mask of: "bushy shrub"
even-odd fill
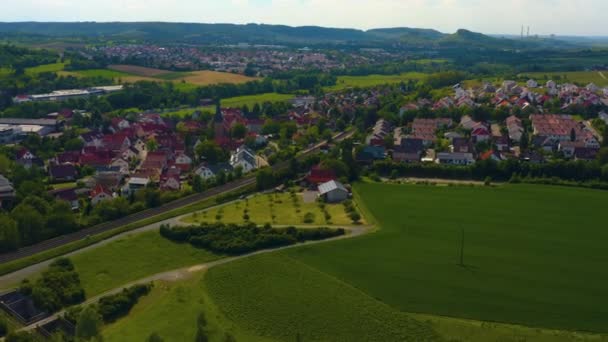
[[[136,285],[129,288],[125,289],[120,293],[103,297],[99,301],[97,305],[97,310],[105,323],[112,322],[121,317],[126,316],[134,305],[138,302],[139,298],[148,294],[152,287],[151,283],[144,285]]]
[[[200,226],[182,227],[173,228],[165,227],[161,231],[161,236],[176,242],[188,242],[198,248],[203,248],[218,254],[238,255],[258,250],[286,246],[309,240],[319,240],[346,234],[343,229],[316,228],[312,229],[297,229],[293,227],[282,229],[273,228],[268,224],[263,227],[258,227],[252,223],[242,225],[204,224]]]
[[[23,294],[31,297],[35,305],[40,309],[50,313],[55,312],[64,307],[81,303],[85,298],[84,290],[81,285],[79,277],[71,261],[66,258],[61,258],[54,261],[36,282],[32,283],[27,279],[22,282],[20,290]]]

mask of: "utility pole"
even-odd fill
[[[463,267],[465,266],[464,261],[464,248],[465,234],[464,229],[461,230],[461,234],[460,257],[460,266]]]

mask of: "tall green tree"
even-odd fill
[[[11,217],[16,221],[20,236],[21,241],[25,246],[41,240],[45,237],[45,221],[43,216],[34,208],[26,203],[22,203],[15,207],[11,213]]]
[[[17,250],[19,248],[20,242],[19,230],[18,229],[17,224],[9,215],[5,214],[0,214],[0,253]]]
[[[76,338],[81,341],[101,341],[101,330],[102,322],[101,317],[94,308],[89,306],[84,309],[83,310],[77,320],[76,329]]]

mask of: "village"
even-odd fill
[[[15,162],[26,168],[36,166],[46,171],[50,184],[69,183],[75,186],[51,190],[50,194],[57,199],[69,202],[73,210],[80,210],[83,197],[93,205],[122,196],[127,197],[150,186],[164,192],[178,192],[192,187],[194,177],[208,183],[236,178],[272,164],[280,149],[276,139],[282,139],[283,148],[293,143],[305,148],[349,127],[362,108],[370,110],[381,107],[381,98],[400,88],[379,87],[371,89],[355,89],[319,96],[299,96],[291,100],[291,109],[275,118],[254,117],[246,113],[248,109],[217,107],[211,121],[201,121],[197,115],[177,123],[155,113],[142,113],[129,119],[122,117],[111,118],[105,131],[93,129],[79,135],[81,148],[61,151],[45,161],[18,143],[31,134],[52,138],[58,138],[76,116],[88,115],[82,111],[66,109],[42,119],[2,119],[0,132],[3,144],[17,143]],[[452,87],[453,95],[433,102],[425,98],[402,106],[397,116],[401,120],[394,122],[385,118],[378,119],[365,137],[364,130],[356,133],[363,138],[353,149],[355,160],[363,166],[388,158],[398,163],[432,163],[464,166],[487,160],[501,161],[511,159],[540,163],[556,158],[589,161],[595,160],[603,139],[593,126],[594,120],[585,120],[573,115],[547,113],[547,104],[557,101],[564,112],[571,106],[592,106],[600,108],[608,104],[608,91],[590,84],[586,87],[550,82],[541,88],[536,81],[531,80],[523,87],[512,81],[506,81],[497,89],[489,83],[477,88],[463,89],[460,84]],[[503,112],[504,119],[498,121],[488,117],[475,120],[475,114],[459,117],[432,117],[436,113],[465,108],[473,111],[481,106],[492,107]],[[308,177],[322,178],[313,185],[339,180],[315,166]],[[14,199],[15,192],[7,180],[2,198],[4,205]],[[432,113],[430,118],[415,116],[411,120],[406,117],[422,110]],[[608,124],[608,115],[602,111],[596,119]],[[279,125],[287,125],[284,132]],[[201,138],[206,134],[212,139]]]
[[[471,115],[464,115],[460,119],[451,117],[435,118],[415,118],[404,126],[397,127],[387,119],[379,119],[366,139],[366,146],[358,156],[358,160],[366,162],[383,159],[390,154],[393,161],[406,163],[427,162],[454,165],[470,165],[479,160],[496,160],[518,159],[539,163],[558,158],[588,161],[596,160],[603,138],[593,125],[595,119],[608,124],[608,113],[601,111],[594,120],[584,120],[579,116],[566,114],[551,114],[548,104],[558,100],[560,112],[567,112],[569,108],[606,108],[608,104],[608,88],[602,89],[592,84],[582,88],[572,84],[558,84],[549,80],[544,88],[534,80],[529,80],[525,86],[520,86],[514,81],[505,81],[498,89],[488,82],[476,89],[463,89],[460,84],[453,86],[453,96],[442,98],[435,102],[423,99],[407,104],[400,109],[400,117],[423,110],[433,113],[445,112],[459,108],[473,110],[482,106],[495,109],[505,118],[499,121],[488,118],[475,120]]]
[[[327,71],[364,64],[374,60],[374,56],[353,54],[339,59],[326,52],[318,52],[308,48],[292,49],[282,46],[252,46],[248,44],[239,44],[237,45],[204,49],[186,46],[126,45],[95,47],[86,50],[86,55],[95,56],[116,64],[127,63],[171,70],[193,70],[208,69],[216,71],[243,74],[250,76],[266,76],[276,72],[313,69]],[[382,57],[378,53],[376,58]]]

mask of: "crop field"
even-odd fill
[[[358,199],[362,199],[365,211],[381,228],[378,232],[357,238],[298,248],[246,259],[212,268],[205,278],[205,285],[210,296],[227,318],[246,331],[278,340],[293,340],[298,333],[306,340],[315,340],[322,336],[337,336],[334,340],[349,340],[349,331],[366,337],[361,340],[396,340],[386,336],[370,336],[368,331],[383,331],[390,335],[423,330],[422,335],[437,333],[448,340],[477,341],[608,341],[608,335],[569,332],[565,330],[591,331],[604,333],[608,330],[605,324],[607,298],[601,295],[608,284],[607,257],[603,251],[608,232],[600,226],[602,205],[608,198],[608,193],[583,189],[525,185],[491,187],[358,184],[355,188]],[[386,315],[374,312],[376,305],[389,309],[391,319],[379,318],[373,324],[387,323],[382,327],[368,327],[359,320],[371,311],[377,318]],[[415,320],[421,330],[398,328],[412,324]],[[343,306],[350,307],[356,316],[344,311]],[[340,322],[333,324],[332,317],[341,317]],[[464,264],[459,265],[461,247]]]
[[[224,72],[208,71],[176,72],[166,70],[129,65],[110,65],[108,69],[132,75],[124,79],[125,82],[133,82],[141,80],[156,81],[161,80],[185,83],[200,86],[224,83],[232,83],[236,84],[256,80],[256,78],[249,77],[242,75]]]
[[[424,79],[427,75],[423,73],[413,72],[409,72],[397,75],[379,75],[357,76],[340,76],[339,75],[336,86],[326,87],[325,91],[336,91],[348,88],[359,87],[364,88],[387,84],[399,83],[403,81],[414,80],[416,81]]]
[[[90,297],[139,279],[162,272],[203,263],[214,260],[221,257],[204,250],[195,248],[187,244],[183,245],[177,244],[161,237],[157,230],[119,238],[100,247],[72,256],[71,258],[78,272],[87,296]]]
[[[381,227],[380,232],[360,238],[341,241],[330,244],[298,248],[287,252],[290,256],[345,281],[388,304],[403,311],[560,329],[607,332],[608,297],[602,295],[608,285],[608,256],[604,252],[608,231],[603,228],[603,205],[608,199],[608,193],[584,189],[525,185],[510,185],[492,188],[480,187],[439,187],[367,184],[360,184],[355,187],[360,200]],[[459,265],[463,230],[464,234],[464,266]]]
[[[592,83],[596,84],[598,86],[603,87],[608,86],[608,71],[585,71],[583,72],[547,72],[529,73],[523,74],[528,77],[534,78],[541,83],[541,81],[546,81],[552,79],[558,83],[569,82],[578,83],[586,86],[587,84]]]
[[[317,202],[305,203],[301,194],[292,195],[288,193],[282,193],[280,194],[273,194],[257,195],[245,200],[240,200],[224,206],[196,213],[182,220],[186,223],[211,223],[219,221],[226,223],[243,223],[245,212],[249,216],[248,221],[258,224],[264,224],[268,223],[278,225],[303,225],[307,224],[316,225],[352,225],[352,221],[348,217],[342,204],[326,204],[323,210]],[[306,222],[305,217],[309,212],[313,216],[307,215],[313,220],[310,222]],[[326,217],[324,210],[330,215]]]
[[[260,336],[279,341],[317,341],[322,340],[345,341],[433,341],[438,337],[428,324],[414,319],[407,314],[395,310],[337,279],[317,271],[281,253],[251,257],[209,270],[204,279],[205,286],[211,298],[228,319],[244,330]]]

